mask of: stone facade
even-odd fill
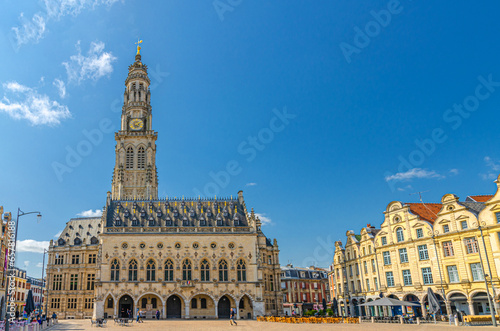
[[[494,303],[494,309],[498,309],[500,280],[498,274],[500,263],[500,193],[500,177],[496,180],[497,190],[494,195],[470,196],[462,201],[452,193],[443,196],[440,203],[403,203],[396,201],[390,203],[386,208],[384,221],[378,230],[370,226],[362,229],[359,236],[352,231],[347,231],[347,240],[344,249],[341,242],[337,242],[334,256],[335,280],[337,287],[336,295],[341,313],[352,315],[382,315],[390,312],[379,307],[365,309],[357,305],[365,302],[375,300],[381,296],[386,296],[421,304],[414,310],[417,315],[426,315],[428,303],[427,290],[431,288],[441,303],[442,313],[459,310],[469,314],[490,314],[490,308],[484,278],[487,277],[489,291]],[[413,313],[411,307],[402,307],[403,313],[407,310]]]
[[[280,280],[279,249],[275,238],[273,242],[262,233],[260,220],[252,210],[248,211],[241,190],[235,197],[193,198],[159,198],[156,164],[156,134],[152,126],[152,113],[147,66],[141,62],[141,56],[137,55],[127,77],[120,131],[116,133],[116,161],[112,184],[112,192],[108,192],[102,218],[72,219],[57,241],[50,244],[48,272],[49,292],[49,314],[55,311],[61,318],[108,317],[120,317],[128,315],[128,310],[135,317],[139,309],[150,319],[158,310],[162,318],[227,318],[231,308],[236,309],[238,318],[254,318],[259,315],[282,315],[282,296],[279,288]],[[75,264],[69,261],[77,254],[81,262]]]

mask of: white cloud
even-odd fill
[[[252,183],[248,183],[244,186],[256,186],[257,184],[258,183],[250,182]]]
[[[56,78],[53,83],[53,84],[58,90],[59,95],[61,98],[65,98],[66,96],[66,88],[65,83],[61,80]]]
[[[26,260],[25,262],[24,260],[24,266],[25,268],[29,266],[30,265],[30,261]]]
[[[0,101],[0,112],[4,112],[15,119],[26,119],[33,125],[55,125],[60,124],[61,120],[72,117],[67,106],[60,104],[56,101],[51,100],[47,95],[39,93],[36,89],[28,87],[14,81],[2,84],[4,89],[9,95],[9,97],[5,95]]]
[[[263,226],[267,225],[271,225],[273,224],[272,220],[268,217],[265,216],[266,214],[255,213],[256,217],[258,217],[260,219],[261,223]]]
[[[388,176],[384,177],[387,182],[395,180],[396,181],[407,181],[411,180],[415,178],[436,178],[440,179],[445,177],[433,171],[430,171],[419,168],[414,168],[412,169],[411,169],[406,172],[397,173],[393,175]]]
[[[102,210],[98,210],[97,208],[94,212],[91,208],[90,210],[84,211],[80,213],[77,214],[77,216],[84,217],[100,217],[102,214]]]
[[[104,5],[110,6],[120,0],[43,0],[44,7],[43,10],[34,14],[31,20],[26,19],[22,12],[20,15],[20,25],[12,28],[13,34],[18,47],[31,42],[37,43],[47,31],[47,24],[53,20],[58,20],[65,16],[70,15],[75,16],[79,15],[82,10],[87,9],[95,9],[97,6]]]
[[[480,175],[483,180],[494,180],[498,177],[500,169],[500,161],[494,160],[491,157],[487,156],[484,159],[485,163],[488,168],[487,173],[481,173]]]
[[[21,46],[30,42],[38,42],[42,38],[44,33],[46,30],[46,21],[44,17],[39,13],[35,14],[30,21],[25,18],[23,13],[21,13],[19,18],[22,24],[18,27],[13,27],[12,30],[14,33],[15,38],[17,42],[17,47]]]
[[[459,170],[457,169],[451,169],[449,170],[450,174],[454,175],[458,175],[459,174]]]
[[[35,266],[38,268],[42,268],[43,267],[43,263],[41,262],[40,262]]]
[[[49,245],[49,241],[38,241],[30,239],[26,239],[26,240],[17,241],[17,252],[24,252],[43,253],[43,249],[48,249]]]
[[[54,238],[60,238],[58,237],[62,234],[62,230],[60,231],[54,235]]]
[[[102,77],[111,74],[113,70],[112,62],[116,61],[118,59],[113,56],[111,52],[104,52],[105,43],[101,42],[92,42],[86,56],[82,55],[80,44],[80,42],[76,43],[77,54],[71,56],[69,61],[62,63],[66,70],[68,78],[68,82],[75,82],[79,84],[82,80],[89,79],[97,80]]]
[[[402,187],[397,188],[397,190],[402,192],[407,190],[411,190],[414,188],[410,185],[406,185],[408,186]]]

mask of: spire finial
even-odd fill
[[[137,51],[136,55],[140,55],[140,51],[141,49],[140,45],[143,41],[139,39],[138,40],[135,44],[137,45]]]

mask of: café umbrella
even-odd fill
[[[28,292],[25,306],[24,310],[28,316],[35,310],[35,306],[33,296],[31,288]]]

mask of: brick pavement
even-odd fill
[[[331,330],[366,331],[366,329],[375,329],[379,331],[387,330],[392,331],[421,330],[432,331],[452,330],[456,329],[471,330],[477,329],[486,330],[492,328],[491,326],[471,327],[452,327],[445,323],[420,325],[380,324],[292,324],[263,322],[240,320],[237,326],[231,326],[228,320],[167,320],[155,321],[147,320],[141,324],[134,323],[128,327],[116,325],[111,319],[104,329],[111,331],[120,330],[140,331],[139,330],[155,331],[176,330],[185,330],[189,331],[193,330],[231,330],[235,329],[242,330],[270,331],[287,330]],[[84,331],[97,329],[91,326],[90,320],[61,320],[59,324],[49,330],[61,330],[68,331],[73,330]]]

